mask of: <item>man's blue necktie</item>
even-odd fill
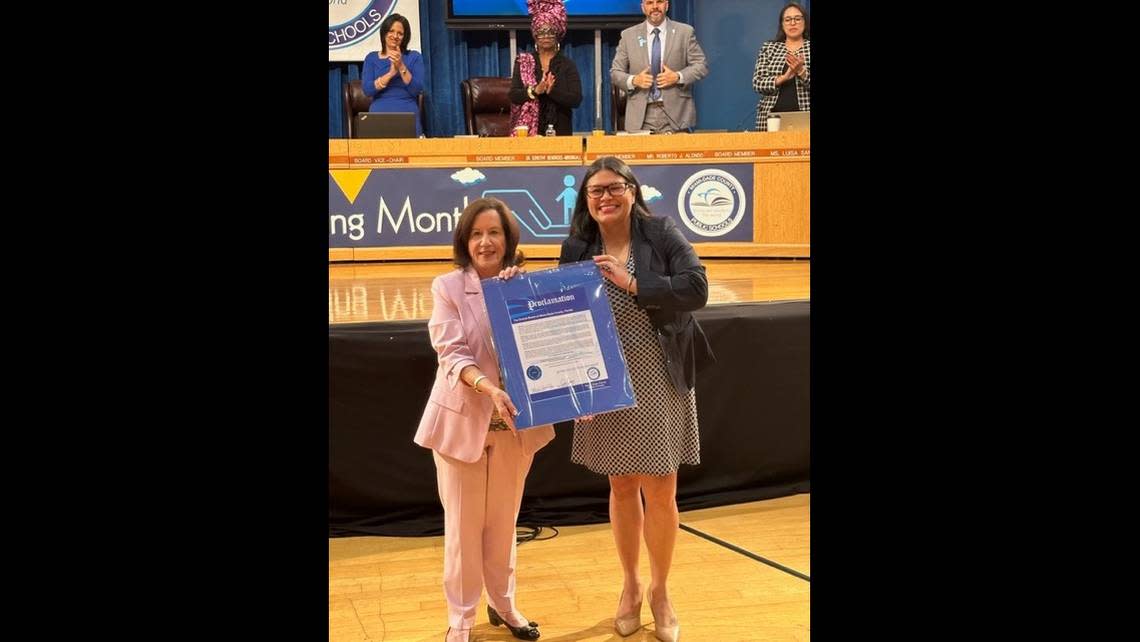
[[[659,28],[654,28],[652,32],[653,34],[653,39],[651,47],[651,72],[653,76],[653,84],[650,91],[650,97],[651,101],[657,101],[661,99],[661,92],[656,83],[656,78],[661,72],[661,47],[659,34],[660,32]]]

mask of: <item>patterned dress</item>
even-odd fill
[[[700,464],[698,424],[694,388],[685,395],[679,395],[666,369],[664,354],[656,338],[656,332],[645,312],[624,289],[605,279],[605,284],[637,402],[637,406],[597,415],[589,422],[574,422],[571,460],[603,475],[645,474],[664,475],[676,472],[681,464]],[[632,252],[625,266],[631,274],[636,274]]]

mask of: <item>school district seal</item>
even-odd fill
[[[678,195],[677,208],[683,222],[693,233],[707,237],[719,237],[733,230],[743,218],[746,203],[742,185],[736,178],[727,172],[716,169],[705,169],[692,174],[683,184]]]

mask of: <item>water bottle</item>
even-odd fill
[[[545,136],[555,136],[556,132],[553,124],[548,124],[545,132]]]

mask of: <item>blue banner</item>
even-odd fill
[[[466,168],[460,169],[346,169],[329,171],[329,248],[451,245],[455,224],[468,202],[487,195],[500,198],[513,210],[521,226],[521,244],[558,244],[567,237],[584,167]],[[751,164],[728,164],[720,165],[639,165],[633,168],[642,186],[642,194],[653,215],[672,217],[690,242],[751,242],[753,238],[753,169]]]

